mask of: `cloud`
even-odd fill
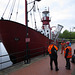
[[[39,16],[38,10],[37,12],[36,10],[35,17],[36,15],[37,27],[40,28],[41,28],[42,24],[40,18],[40,16],[41,15],[42,17],[42,11],[46,10],[45,9],[46,6],[48,8],[49,6],[51,21],[50,26],[55,26],[60,23],[60,24],[64,26],[64,30],[66,26],[68,30],[69,29],[73,26],[71,25],[74,25],[75,23],[74,19],[75,21],[75,15],[74,17],[75,13],[75,9],[74,11],[75,7],[75,0],[41,0],[40,2],[36,2],[36,9],[38,5],[40,12],[40,14]],[[20,4],[19,8],[18,12],[19,10],[17,18],[17,22],[24,24],[25,24],[25,7],[24,3],[25,5],[25,0],[20,0]],[[0,0],[0,4],[1,2],[0,7],[0,17],[1,17],[3,12],[4,12],[6,5],[7,4],[9,0],[3,1],[5,0]],[[14,13],[12,19],[13,20],[15,20],[16,16],[15,18],[16,14],[17,7],[15,4],[15,8]],[[32,24],[30,13],[27,15],[29,15],[28,20],[29,18],[29,26],[32,27]],[[28,5],[28,10],[30,10],[33,4],[29,4],[31,5]],[[8,15],[8,12],[6,12],[6,15],[3,17],[8,18],[7,14]],[[35,25],[34,21],[33,22],[33,27],[35,27]],[[34,1],[32,0],[26,0],[29,2],[30,1]],[[18,0],[15,1],[18,3]],[[33,17],[33,13],[31,10],[32,14]],[[32,19],[32,20],[34,20],[34,17]],[[11,4],[10,5],[11,7]]]

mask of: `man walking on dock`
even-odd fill
[[[49,45],[48,50],[50,58],[50,62],[51,70],[53,70],[52,62],[54,61],[55,65],[55,70],[58,71],[59,70],[58,67],[57,57],[57,53],[58,49],[56,45],[55,46],[53,41],[52,44]]]

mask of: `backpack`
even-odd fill
[[[54,44],[51,50],[51,55],[53,56],[57,56],[57,52],[54,46]]]

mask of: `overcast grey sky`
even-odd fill
[[[38,5],[41,16],[42,16],[42,11],[46,9],[44,8],[47,7],[48,8],[49,6],[51,21],[50,26],[52,27],[53,26],[57,26],[57,24],[63,25],[64,27],[62,31],[65,31],[63,30],[68,29],[70,32],[70,27],[72,31],[73,26],[74,28],[75,26],[75,0],[41,0],[40,2],[36,2],[36,5]],[[19,13],[18,12],[17,20],[16,21],[21,23],[24,24],[25,24],[25,20],[24,15],[25,8],[23,7],[25,7],[24,2],[25,4],[25,0],[20,0],[19,11],[18,9]],[[2,12],[3,13],[7,3],[8,3],[9,0],[0,0],[0,4],[1,2],[0,7],[0,18],[2,16]],[[38,28],[41,28],[42,24],[40,20],[40,17],[38,12],[36,9],[36,13],[35,14],[37,22],[36,23]],[[14,11],[12,19],[14,22],[16,18],[16,13],[17,7],[16,9],[19,0],[16,0],[15,10]],[[30,13],[28,14],[29,16],[29,26],[34,28],[34,21],[33,20],[34,18],[31,19]],[[7,11],[4,16],[4,18],[6,18],[7,19],[9,15],[8,11],[10,10],[8,8]],[[28,6],[28,10],[30,10],[30,9],[32,5],[32,4]],[[30,1],[34,1],[32,0],[26,0],[29,2]],[[11,7],[11,4],[8,6]],[[37,8],[37,6],[35,7]],[[33,12],[32,13],[33,15]]]

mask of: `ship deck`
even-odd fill
[[[25,64],[22,62],[15,65],[6,69],[0,71],[0,75],[75,75],[75,64],[71,63],[71,70],[67,70],[65,67],[65,63],[66,63],[64,56],[64,54],[60,54],[60,49],[58,52],[58,61],[59,71],[55,71],[55,66],[53,63],[53,69],[51,72],[50,68],[50,64],[49,66],[50,60],[48,59],[50,59],[48,55],[43,56],[42,54],[42,56],[38,56],[38,57],[32,59],[30,64]],[[72,44],[72,52],[75,52],[73,51],[75,48],[75,44]]]

